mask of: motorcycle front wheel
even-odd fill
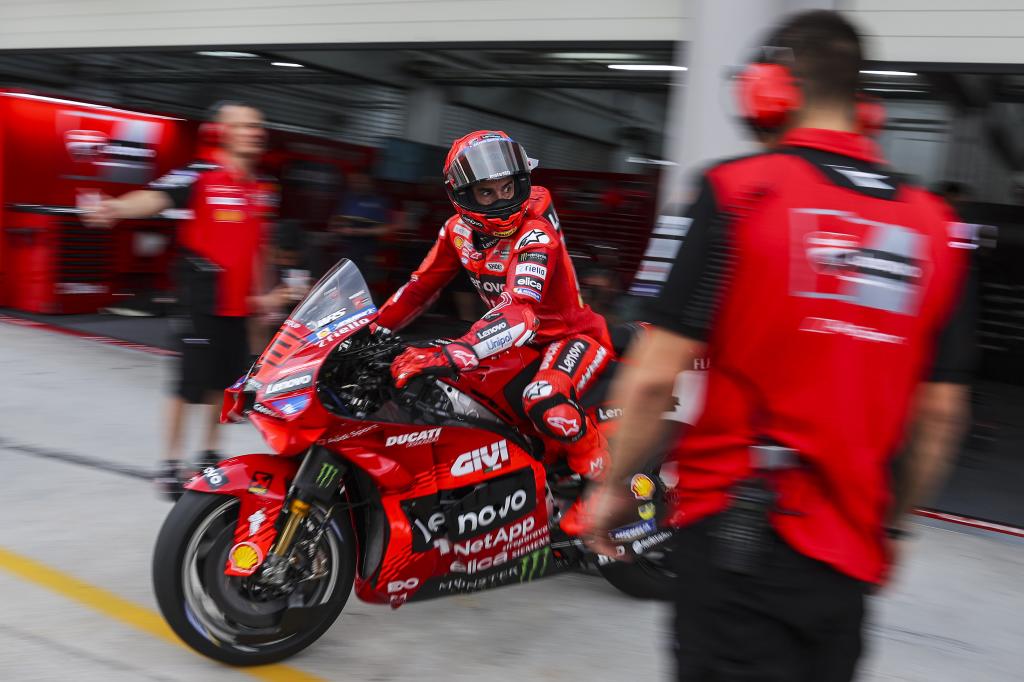
[[[353,586],[356,556],[354,535],[347,518],[333,518],[325,508],[314,505],[296,542],[285,581],[279,585],[265,585],[255,577],[241,578],[223,574],[238,518],[239,499],[189,490],[176,504],[165,521],[157,539],[152,566],[153,583],[160,610],[175,633],[196,651],[223,663],[240,666],[259,665],[281,661],[308,647],[327,631],[343,610]]]

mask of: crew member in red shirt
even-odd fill
[[[456,212],[440,230],[437,241],[412,277],[382,307],[376,324],[388,330],[398,330],[426,308],[438,292],[464,268],[489,310],[465,335],[448,344],[406,350],[391,366],[398,387],[417,374],[471,371],[482,360],[527,343],[545,349],[541,365],[522,393],[523,409],[550,448],[565,453],[570,469],[593,480],[601,475],[606,461],[606,442],[577,401],[613,357],[605,320],[582,301],[576,276],[548,190],[531,184],[530,172],[536,162],[528,158],[522,147],[502,131],[477,131],[455,141],[445,161],[445,186]],[[562,518],[562,529],[576,535],[578,510],[573,508]]]
[[[239,102],[223,102],[214,106],[210,122],[204,125],[204,136],[217,141],[210,158],[174,171],[150,184],[148,188],[105,200],[82,219],[91,226],[109,227],[121,220],[152,217],[170,208],[185,212],[178,239],[181,258],[178,286],[186,324],[181,334],[182,354],[179,379],[169,407],[166,455],[156,480],[161,491],[173,498],[181,494],[181,480],[186,474],[181,459],[186,404],[207,404],[206,449],[199,466],[215,465],[219,438],[219,400],[221,392],[247,371],[250,358],[247,318],[255,310],[261,312],[276,310],[296,294],[283,285],[266,294],[259,294],[267,225],[274,203],[273,186],[256,175],[256,165],[264,150],[266,135],[262,113],[254,107]]]
[[[670,493],[670,523],[681,528],[675,540],[679,680],[841,681],[851,679],[860,654],[864,595],[869,585],[884,581],[905,512],[934,488],[947,467],[963,422],[973,353],[973,310],[968,263],[969,248],[947,204],[888,171],[871,140],[855,131],[854,106],[862,57],[859,35],[837,12],[813,11],[797,15],[773,33],[761,57],[740,76],[741,106],[756,128],[782,130],[781,139],[767,152],[719,163],[703,174],[682,247],[668,262],[669,276],[647,311],[654,330],[635,346],[613,393],[624,410],[606,479],[597,492],[589,541],[599,551],[614,554],[607,530],[621,523],[620,514],[636,504],[622,483],[646,465],[677,373],[706,351],[710,361],[705,411],[672,453],[679,483]],[[890,489],[890,467],[907,434],[910,420],[914,436],[902,458],[902,491],[895,500]]]

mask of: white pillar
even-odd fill
[[[833,9],[836,0],[695,0],[690,41],[677,50],[676,63],[689,69],[678,73],[672,86],[666,123],[665,159],[679,165],[667,167],[662,177],[661,206],[666,207],[686,203],[694,174],[714,159],[749,153],[756,149],[749,134],[736,117],[736,107],[730,75],[733,69],[744,64],[770,29],[789,13],[814,8]]]

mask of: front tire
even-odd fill
[[[309,518],[314,523],[328,521],[324,532],[308,552],[320,578],[295,583],[287,594],[274,592],[254,579],[225,576],[223,570],[238,519],[239,499],[188,490],[170,511],[156,542],[152,570],[154,589],[161,612],[175,633],[196,651],[223,663],[241,666],[268,664],[285,659],[308,647],[330,628],[345,606],[354,581],[356,554],[352,528],[347,518],[326,518],[328,511],[314,505]]]

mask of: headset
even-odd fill
[[[765,46],[759,49],[758,56],[735,74],[736,92],[741,119],[756,133],[776,133],[784,127],[793,113],[802,106],[803,98],[798,78],[793,74],[791,66],[795,61],[792,50],[788,48]],[[858,92],[855,108],[856,128],[861,134],[874,136],[885,126],[886,114],[882,100]]]

